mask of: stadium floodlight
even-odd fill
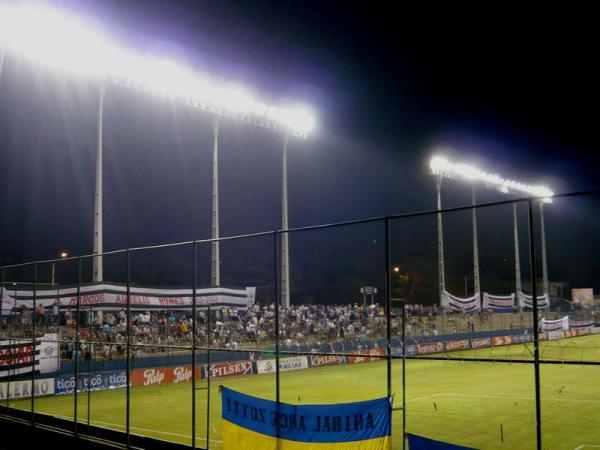
[[[159,96],[214,114],[213,181],[213,206],[212,235],[213,239],[219,238],[218,207],[218,142],[219,118],[223,116],[239,120],[283,134],[284,138],[283,147],[284,160],[282,193],[283,229],[287,228],[287,154],[288,135],[305,139],[315,126],[314,116],[308,107],[297,105],[270,105],[239,87],[215,82],[171,60],[143,54],[122,47],[116,42],[73,15],[47,7],[17,6],[0,6],[0,74],[5,51],[17,53],[42,65],[69,73],[98,79],[101,85],[99,105],[96,171],[94,237],[94,254],[101,255],[94,258],[94,281],[103,281],[102,255],[103,247],[102,216],[102,121],[105,84],[110,83]],[[282,247],[282,303],[289,307],[288,256],[287,234],[283,234]],[[211,278],[213,286],[219,286],[219,242],[215,240],[213,244]]]
[[[531,185],[503,178],[496,174],[490,174],[475,167],[467,164],[457,163],[453,163],[444,157],[440,156],[434,156],[430,161],[430,168],[433,174],[442,176],[448,178],[453,178],[460,179],[471,182],[482,182],[491,188],[506,194],[525,194],[529,196],[540,197],[546,202],[551,202],[551,198],[554,194],[551,190],[544,186],[540,185]]]
[[[540,215],[542,254],[543,278],[544,293],[548,295],[548,279],[543,204],[552,202],[554,192],[544,185],[533,185],[503,178],[499,175],[486,172],[472,165],[461,163],[453,163],[443,156],[437,155],[430,158],[429,167],[432,173],[438,177],[437,186],[437,197],[438,209],[441,209],[441,178],[457,179],[473,183],[479,182],[489,188],[505,194],[516,195],[523,194],[540,199]],[[518,233],[517,212],[516,203],[513,203],[513,221],[514,237],[516,292],[521,292],[520,258],[519,254]],[[479,293],[479,268],[476,209],[472,209],[473,231],[474,277],[475,294]],[[445,288],[442,222],[441,213],[438,213],[438,248],[439,270],[439,284],[440,294]],[[473,185],[472,204],[475,205],[475,185]]]
[[[212,82],[188,68],[170,60],[142,54],[122,47],[78,18],[61,11],[45,7],[19,6],[2,6],[0,10],[0,49],[12,51],[46,66],[75,74],[95,77],[113,83],[162,96],[220,115],[227,116],[297,137],[306,138],[315,125],[313,115],[307,108],[299,106],[271,106],[238,88]]]

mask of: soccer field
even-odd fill
[[[457,444],[484,449],[520,449],[535,448],[534,365],[518,363],[437,361],[431,360],[409,360],[406,365],[407,431]],[[540,366],[541,382],[543,447],[547,449],[582,449],[600,447],[600,366],[554,364]],[[281,373],[281,401],[294,404],[339,403],[371,399],[386,396],[386,361],[322,367]],[[133,433],[191,444],[191,383],[152,386],[131,389],[131,429]],[[221,449],[219,384],[248,394],[271,399],[275,399],[275,374],[217,378],[211,381],[210,448]],[[90,392],[90,422],[96,425],[123,430],[125,426],[125,389]],[[600,361],[600,336],[585,336],[558,341],[546,341],[541,344],[541,358],[554,360]],[[460,352],[463,357],[531,358],[532,344],[524,344]],[[35,399],[36,411],[68,418],[73,418],[73,395],[62,395]],[[206,441],[206,415],[207,389],[196,391],[197,411],[197,445],[203,447]],[[395,406],[401,406],[402,388],[401,360],[393,361],[392,380]],[[402,410],[393,412],[392,432],[394,449],[402,448]],[[78,417],[81,422],[87,422],[88,393],[79,393]],[[13,402],[16,407],[30,409],[30,400]],[[198,387],[206,387],[206,380],[197,382]]]

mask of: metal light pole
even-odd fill
[[[514,243],[515,265],[515,290],[517,298],[517,305],[518,303],[518,298],[519,294],[522,290],[521,283],[520,258],[519,247],[518,226],[517,211],[517,204],[516,201],[513,205],[513,216],[514,238]]]
[[[439,295],[440,307],[442,303],[442,294],[445,289],[445,280],[444,257],[443,234],[442,214],[439,211],[437,215],[438,235],[438,273],[439,291]],[[438,175],[436,186],[437,188],[437,209],[441,211],[441,191],[442,175]]]
[[[286,308],[290,306],[289,269],[289,248],[288,233],[282,233],[281,254],[281,292],[282,306]],[[287,159],[288,137],[285,133],[283,136],[283,152],[282,175],[282,229],[284,230],[288,229],[288,200],[287,177]]]
[[[549,289],[548,274],[547,259],[544,218],[544,204],[543,200],[540,200],[539,205],[540,213],[540,217],[541,235],[540,235],[542,250],[542,260],[543,294],[549,295]],[[534,280],[536,282],[538,281]]]
[[[215,115],[213,123],[213,153],[212,176],[212,239],[219,239],[219,190],[218,167],[218,148],[219,126],[219,117]],[[211,250],[211,286],[216,287],[220,286],[220,241],[212,241]]]
[[[477,221],[476,208],[472,208],[473,237],[473,261],[474,283],[474,295],[478,295],[480,292],[480,272],[479,267],[478,246],[477,225]],[[472,191],[472,205],[474,206],[476,203],[475,190],[475,186],[473,186]]]
[[[97,143],[96,164],[95,187],[94,231],[94,243],[93,254],[98,256],[93,257],[93,282],[99,282],[103,281],[103,256],[100,254],[103,253],[103,143],[102,139],[103,135],[103,114],[104,96],[106,87],[104,81],[101,81],[98,109],[97,128]]]

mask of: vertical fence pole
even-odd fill
[[[192,247],[193,253],[193,262],[192,266],[193,270],[192,305],[192,449],[196,449],[196,329],[197,316],[196,303],[197,268],[197,243],[195,240]]]
[[[78,371],[79,349],[80,345],[79,332],[80,308],[81,277],[82,268],[81,257],[77,258],[78,265],[77,272],[78,270],[77,279],[76,295],[75,332],[75,346],[74,351],[76,355],[74,367],[74,431],[76,438],[78,435],[78,378],[79,376]]]
[[[1,280],[0,289],[0,327],[3,323],[3,316],[4,293],[5,273],[5,269],[2,267],[0,275]],[[7,332],[6,335],[11,355],[14,355],[14,353],[10,344],[11,344],[10,334],[8,332],[10,326],[12,326],[12,314],[13,312],[11,307],[8,312],[9,319],[7,319],[6,328]],[[10,388],[10,369],[14,362],[13,360],[14,356],[13,356],[8,367],[7,373],[8,379],[6,393],[6,407],[10,406],[9,398]],[[0,63],[1,61],[1,53],[0,55]]]
[[[8,379],[6,383],[6,392],[10,393],[6,397],[6,406],[10,406],[9,396],[10,396],[11,371],[9,368],[8,373]],[[12,376],[16,375],[15,374],[15,357],[16,349],[12,350],[11,355],[10,364],[12,368]],[[19,296],[17,292],[17,284],[13,282],[13,294],[15,301],[15,308],[17,308],[17,303]],[[13,338],[9,339],[8,343],[14,345],[17,340]],[[21,310],[21,314],[18,316],[21,323],[23,323],[23,310]],[[13,323],[13,327],[16,327],[18,332],[20,327]]]
[[[536,435],[537,449],[542,450],[542,435],[541,412],[540,385],[539,341],[538,318],[537,283],[537,272],[536,261],[534,219],[533,203],[531,198],[528,199],[530,258],[532,295],[533,304],[534,358],[535,388],[536,420]]]
[[[0,331],[1,333],[4,329],[5,320],[4,319],[4,300],[3,302],[4,296],[4,280],[5,272],[4,274],[4,269],[3,267],[0,271]],[[8,328],[8,323],[7,321],[6,328],[7,330]],[[8,311],[11,315],[12,311]],[[0,339],[1,341],[1,336]]]
[[[210,436],[210,402],[211,394],[210,396],[211,382],[210,368],[211,360],[210,361],[211,334],[210,330],[211,324],[211,311],[210,302],[209,300],[207,311],[207,369],[206,373],[207,377],[207,410],[206,433],[206,449],[209,450]]]
[[[0,324],[2,324],[3,320],[2,316],[3,312],[2,307],[3,307],[5,275],[5,269],[2,267],[0,277],[1,277],[0,294]],[[15,326],[12,323],[12,312],[13,314],[12,308],[8,311],[9,319],[7,322],[6,328],[7,332],[6,335],[11,355],[14,355],[14,351],[12,350],[11,343],[10,335],[8,332],[10,326]],[[7,373],[8,379],[6,393],[6,407],[10,406],[9,398],[10,388],[10,371],[11,367],[14,363],[14,356],[11,359],[10,365],[8,367]],[[1,54],[0,57],[1,60]]]
[[[406,450],[406,347],[406,330],[405,326],[406,316],[406,300],[402,298],[402,325],[401,329],[402,337],[401,336],[402,342],[402,428],[403,444],[402,446],[403,450]]]
[[[386,275],[385,279],[386,285],[386,330],[387,364],[387,396],[391,403],[392,389],[392,376],[391,333],[391,247],[390,236],[389,217],[386,216],[385,221],[385,261]],[[390,402],[389,409],[390,421],[391,423],[392,406]]]
[[[93,308],[94,307],[90,306],[88,316],[88,332],[89,336],[88,345],[88,353],[87,394],[87,420],[88,434],[90,431],[90,423],[91,401],[91,390],[92,372],[93,344],[92,333],[93,329],[92,324],[93,312]]]
[[[126,355],[127,375],[126,379],[127,383],[126,388],[126,444],[127,448],[130,448],[130,387],[131,357],[131,344],[130,309],[130,295],[131,273],[131,257],[130,250],[127,248],[126,253],[127,276],[126,291],[127,304],[126,302],[126,336],[127,340],[126,351]]]
[[[280,394],[280,379],[279,356],[279,322],[280,286],[278,274],[279,255],[278,254],[277,231],[273,231],[273,238],[274,262],[274,278],[275,308],[275,371],[276,379],[275,377],[276,391],[276,412],[277,416],[276,425],[276,448],[279,449],[279,441],[280,433],[279,416]]]
[[[36,332],[37,310],[37,262],[33,262],[33,298],[32,331],[32,354],[31,390],[31,422],[32,426],[35,426],[35,394],[34,396],[35,388],[35,370],[36,340]]]

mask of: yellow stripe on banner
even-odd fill
[[[391,447],[391,437],[389,436],[360,441],[319,443],[303,442],[280,439],[278,444],[276,438],[252,431],[248,429],[241,427],[226,420],[222,420],[222,428],[223,450],[323,450],[327,449],[340,450],[389,450]]]

